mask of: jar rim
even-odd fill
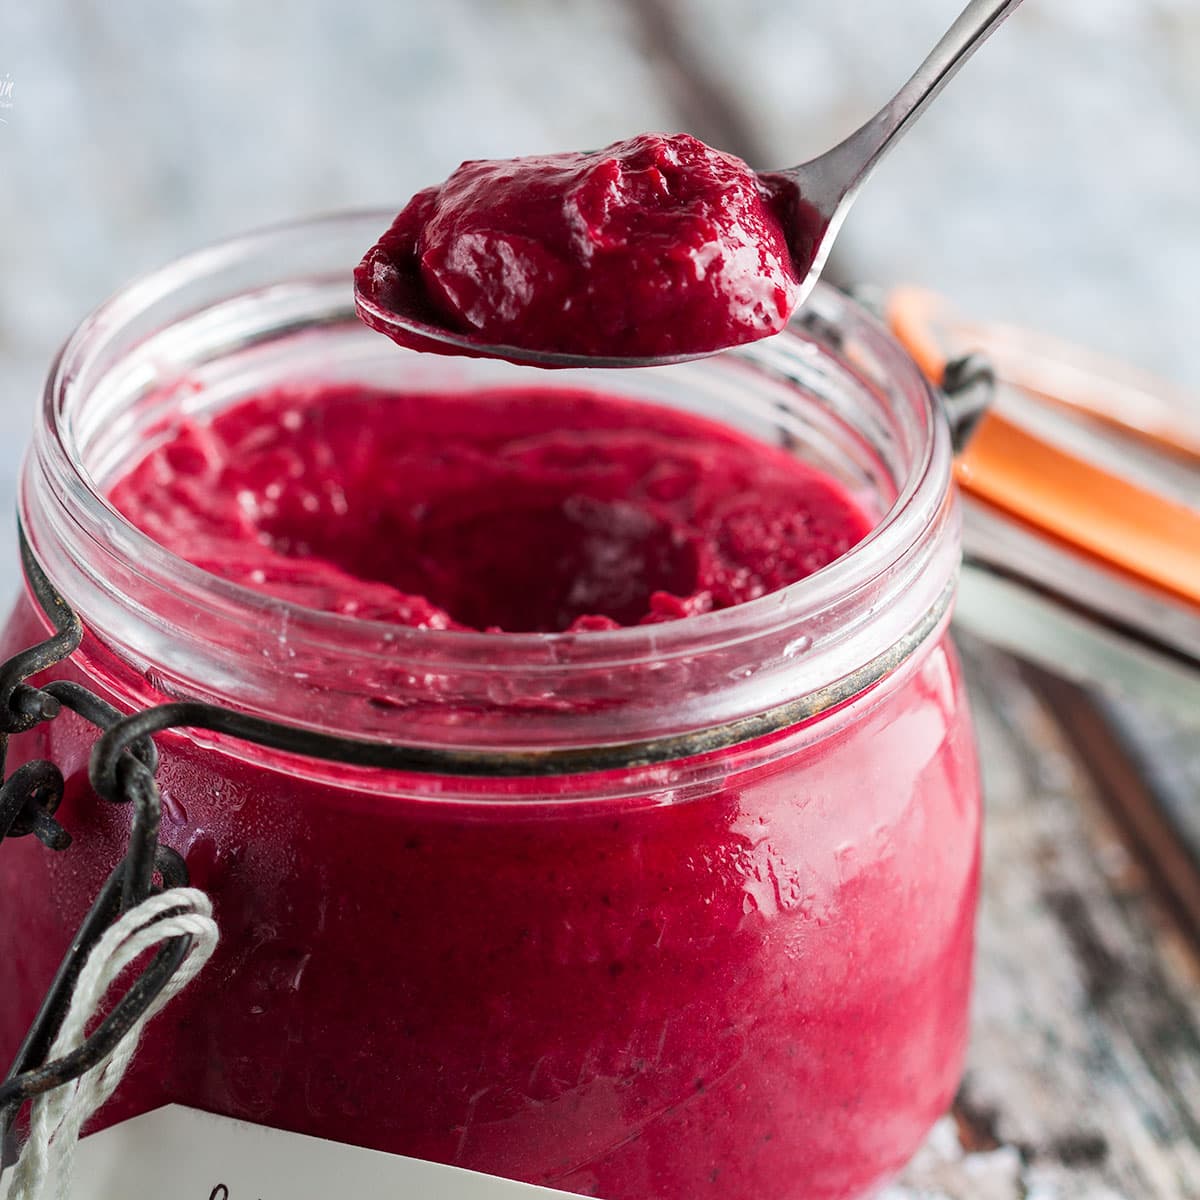
[[[360,210],[280,223],[201,248],[128,284],[81,321],[58,353],[47,376],[40,424],[22,485],[21,511],[34,550],[53,579],[56,565],[48,563],[29,481],[36,474],[59,497],[58,528],[124,560],[124,567],[184,602],[228,614],[235,611],[249,624],[283,622],[312,649],[332,654],[345,653],[350,640],[356,661],[380,660],[394,663],[398,656],[466,663],[482,674],[558,672],[567,662],[616,671],[651,656],[657,659],[679,658],[754,641],[770,631],[793,625],[807,614],[826,611],[895,567],[943,516],[950,472],[949,435],[934,391],[911,358],[873,316],[827,285],[820,283],[791,327],[773,338],[730,351],[704,363],[730,359],[785,376],[809,359],[838,357],[819,332],[823,324],[866,345],[879,358],[911,411],[905,414],[920,443],[894,501],[866,537],[842,557],[801,580],[763,596],[726,609],[661,623],[579,633],[487,633],[471,630],[427,630],[321,611],[261,593],[191,564],[136,527],[114,507],[86,465],[73,436],[69,410],[96,365],[98,351],[194,279],[216,277],[246,257],[308,237],[318,242],[326,232],[385,227],[391,216],[386,210]],[[869,384],[853,362],[841,360],[838,369]]]

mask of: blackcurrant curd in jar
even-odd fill
[[[207,423],[184,423],[111,489],[114,505],[162,545],[215,574],[311,608],[430,629],[584,632],[662,621],[728,608],[795,582],[835,560],[868,534],[871,521],[839,484],[793,456],[688,414],[585,391],[496,389],[475,392],[391,393],[359,387],[284,389],[244,401]]]
[[[345,291],[344,262],[382,218],[370,214],[280,228],[183,261],[121,294],[73,336],[55,367],[21,487],[21,517],[33,554],[86,629],[82,649],[48,675],[80,682],[126,711],[175,698],[199,699],[324,734],[421,752],[404,768],[360,768],[184,728],[159,735],[162,836],[212,899],[222,941],[203,973],[154,1020],[101,1125],[175,1102],[262,1125],[614,1200],[858,1200],[907,1160],[954,1094],[965,1045],[978,866],[979,778],[959,667],[947,630],[959,546],[949,436],[925,381],[888,334],[844,298],[819,286],[807,307],[815,322],[729,356],[649,371],[554,373],[404,352],[361,326]],[[14,1051],[82,917],[126,845],[129,813],[96,797],[86,775],[95,729],[67,713],[11,740],[8,768],[44,756],[67,776],[59,818],[75,841],[60,854],[21,838],[0,853],[0,956],[13,965],[0,1011],[0,1052]],[[4,656],[42,640],[47,620],[22,593],[0,641]]]

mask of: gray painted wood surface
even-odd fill
[[[597,145],[644,128],[686,128],[763,166],[789,162],[821,149],[857,123],[900,82],[960,7],[960,0],[738,0],[443,0],[439,3],[299,0],[284,10],[263,0],[157,5],[125,0],[7,0],[0,8],[0,79],[14,83],[0,126],[0,512],[11,507],[16,464],[50,353],[79,316],[125,280],[201,243],[248,227],[319,209],[399,202],[465,158]],[[887,1200],[1187,1200],[1200,1192],[1200,957],[1177,900],[1106,804],[1085,744],[1063,735],[1074,727],[1013,662],[972,644],[967,655],[988,791],[985,886],[980,923],[974,1042],[960,1099]],[[846,228],[836,264],[845,278],[919,282],[942,289],[976,314],[1020,320],[1106,348],[1200,390],[1195,279],[1200,276],[1200,75],[1200,7],[1191,0],[1030,0],[881,170]],[[1137,713],[1144,744],[1171,779],[1178,825],[1200,828],[1199,725]],[[0,585],[16,584],[8,522],[0,523]]]
[[[955,1116],[946,1120],[886,1199],[1039,1200],[1190,1200],[1200,1194],[1200,957],[1099,800],[1085,761],[1069,743],[1048,704],[1030,689],[1016,664],[973,643],[964,646],[984,767],[987,814],[972,1045]]]

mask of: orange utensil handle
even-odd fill
[[[1048,536],[1131,577],[1200,608],[1200,512],[1110,471],[1041,437],[1001,412],[991,411],[983,418],[957,463],[956,477],[963,491]],[[957,349],[947,343],[962,336],[961,349],[987,349],[987,327],[974,326],[964,335],[944,322],[944,307],[926,293],[903,290],[893,295],[888,314],[893,330],[931,379],[940,383],[947,358]],[[1113,411],[1111,380],[1109,398],[1097,408],[1090,405],[1075,371],[1073,394],[1064,404],[1106,420],[1108,424],[1143,440],[1151,437],[1145,428],[1135,428]],[[1000,379],[1021,387],[1011,356],[996,364]],[[1170,442],[1172,451],[1190,452],[1186,437]],[[1060,398],[1046,394],[1043,383],[1035,394],[1058,403]],[[1168,433],[1160,421],[1153,440],[1165,438]]]
[[[1200,513],[1107,472],[1043,440],[998,413],[986,414],[957,463],[956,474],[961,489],[1091,556],[1200,607]]]
[[[1200,412],[1195,399],[1170,384],[1120,362],[1033,331],[1002,324],[969,321],[953,313],[946,302],[929,291],[906,287],[895,290],[889,298],[887,315],[893,330],[931,379],[939,378],[946,354],[969,350],[984,354],[1004,381],[1050,404],[1079,413],[1160,450],[1200,465]]]

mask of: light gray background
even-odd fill
[[[10,509],[14,473],[45,367],[57,343],[89,308],[133,275],[214,238],[293,215],[362,204],[399,205],[418,187],[442,177],[463,158],[598,145],[646,128],[686,128],[769,167],[805,158],[843,135],[893,91],[958,11],[961,0],[547,0],[297,0],[285,6],[260,0],[0,0],[0,80],[11,77],[14,94],[0,126],[0,512]],[[1103,347],[1200,390],[1195,283],[1200,274],[1200,5],[1194,0],[1029,0],[879,171],[845,228],[838,265],[845,276],[886,283],[904,279],[935,286],[979,316],[1017,319]],[[0,520],[0,573],[12,562],[10,522]]]

